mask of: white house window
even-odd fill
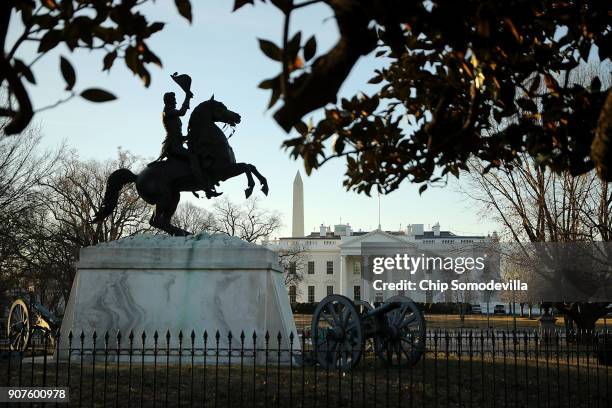
[[[296,302],[296,296],[297,292],[296,290],[296,286],[290,286],[289,289],[289,299],[291,304],[295,304]]]
[[[309,261],[308,264],[308,274],[314,274],[315,272],[315,265],[314,261]]]
[[[332,286],[327,286],[327,294],[328,296],[333,294],[334,292],[334,287]]]
[[[327,261],[326,266],[327,274],[333,274],[333,261]]]
[[[361,272],[361,266],[359,262],[354,262],[353,267],[353,272],[355,275],[359,275]]]
[[[361,290],[360,286],[354,286],[353,290],[354,294],[354,300],[357,301],[361,300]]]
[[[314,303],[315,301],[315,287],[313,286],[308,286],[308,302],[310,303]]]

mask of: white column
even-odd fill
[[[339,294],[346,296],[346,285],[347,287],[346,280],[346,256],[341,254],[340,259],[340,283]]]
[[[367,269],[363,266],[368,264],[369,260],[369,256],[362,256],[361,282],[361,299],[367,301],[371,303],[371,288],[365,278],[366,270]]]

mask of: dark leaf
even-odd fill
[[[61,31],[59,30],[49,30],[42,38],[39,44],[38,51],[39,53],[43,53],[48,51],[54,48],[58,45],[62,38]]]
[[[427,186],[429,185],[425,184],[419,187],[419,195],[420,195],[429,187]]]
[[[277,86],[272,89],[272,93],[271,97],[268,107],[269,110],[272,106],[274,106],[280,97],[281,92],[280,91],[280,86]]]
[[[110,70],[117,56],[117,52],[115,51],[111,51],[113,52],[110,52],[104,57],[103,62],[103,71]]]
[[[76,73],[74,69],[71,64],[65,57],[61,56],[60,59],[60,69],[63,77],[66,83],[66,90],[68,91],[72,90],[76,82]]]
[[[175,3],[178,10],[181,16],[182,16],[190,22],[192,22],[192,15],[191,4],[189,0],[175,0]]]
[[[343,137],[339,136],[335,139],[333,146],[333,148],[336,154],[342,154],[344,150],[345,146],[345,142]]]
[[[251,4],[252,5],[254,4],[254,0],[235,0],[234,7],[233,11],[235,11],[247,4]]]
[[[316,51],[317,45],[315,36],[313,34],[313,36],[309,38],[304,47],[304,57],[305,61],[308,61],[312,59],[316,53]]]
[[[288,13],[291,10],[292,6],[292,0],[271,0],[271,3],[274,5],[284,13]]]
[[[260,48],[265,55],[272,59],[276,61],[282,61],[282,53],[280,48],[276,45],[270,41],[263,39],[259,39]]]
[[[111,101],[117,99],[114,95],[107,91],[97,88],[90,88],[81,92],[80,96],[89,101],[98,103]]]
[[[288,53],[289,60],[293,60],[296,57],[300,47],[301,41],[301,33],[299,30],[288,43],[286,52]]]
[[[382,75],[377,75],[369,80],[368,83],[373,84],[377,84],[381,82],[382,82],[383,78]]]
[[[306,124],[302,121],[298,121],[294,126],[294,127],[299,134],[303,136],[306,136],[308,132],[308,128]]]
[[[24,76],[30,83],[35,84],[36,84],[35,78],[31,69],[27,66],[25,64],[22,60],[18,59],[14,59],[14,68],[16,72]]]
[[[279,86],[280,76],[279,74],[279,76],[262,81],[258,86],[261,89],[272,89],[277,86]]]
[[[166,23],[160,22],[155,22],[149,26],[149,32],[152,34],[162,30],[164,28],[165,24]]]
[[[131,46],[126,49],[125,54],[125,62],[127,66],[134,74],[138,74],[139,69],[139,65],[138,54],[136,48]]]

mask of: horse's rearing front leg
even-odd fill
[[[260,174],[255,166],[251,164],[248,164],[249,167],[251,172],[257,177],[262,187],[261,186],[261,190],[267,197],[269,190],[269,186],[268,188],[267,180],[264,176]]]
[[[247,177],[248,181],[248,186],[246,190],[245,188],[245,195],[247,199],[251,196],[255,185],[254,179],[253,179],[251,171],[250,166],[249,164],[241,163],[244,169],[244,172]]]

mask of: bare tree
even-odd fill
[[[255,198],[247,200],[240,205],[236,204],[225,198],[215,203],[213,212],[215,220],[214,232],[218,232],[237,237],[249,242],[259,242],[267,238],[274,232],[280,228],[282,224],[279,214],[276,212],[261,208],[257,199]]]
[[[28,257],[34,252],[30,246],[30,239],[32,232],[36,230],[36,220],[40,211],[40,204],[37,199],[42,179],[56,168],[64,152],[63,147],[53,150],[43,151],[40,147],[41,134],[37,127],[29,127],[18,137],[6,137],[0,138],[0,297],[7,293],[7,291],[24,285],[30,276],[35,275]],[[0,304],[5,303],[0,300]]]
[[[296,242],[291,244],[287,247],[278,251],[278,256],[279,262],[284,271],[284,282],[286,287],[288,288],[292,286],[299,287],[299,283],[303,281],[305,272],[307,267],[308,258],[306,249],[304,245]]]
[[[44,200],[52,219],[57,223],[62,226],[72,241],[82,247],[118,239],[122,237],[150,230],[148,222],[152,209],[147,203],[140,199],[134,185],[127,186],[120,196],[118,206],[104,222],[91,224],[94,213],[98,211],[102,203],[105,183],[110,173],[118,167],[136,167],[140,160],[129,152],[118,150],[118,159],[102,162],[94,160],[82,161],[73,153],[63,161],[60,170],[49,177],[45,183],[46,193]]]
[[[178,208],[173,217],[173,222],[180,228],[193,233],[196,233],[204,231],[213,231],[216,224],[215,219],[213,214],[205,209],[197,206],[189,202],[184,202],[179,204]]]
[[[468,165],[474,169],[471,187],[466,194],[481,203],[484,212],[490,214],[503,226],[502,237],[519,245],[522,254],[527,258],[531,256],[528,246],[535,243],[556,242],[564,243],[577,242],[609,242],[612,229],[610,214],[612,210],[612,193],[605,182],[598,178],[594,171],[580,176],[573,176],[567,173],[557,174],[543,169],[531,159],[524,157],[497,170],[481,175],[476,172],[484,170],[481,163],[473,161]],[[569,316],[582,328],[592,328],[596,320],[606,314],[608,303],[578,303],[559,303],[555,305],[560,311]],[[522,280],[526,271],[515,270],[511,273],[522,275]],[[525,258],[522,265],[528,265],[531,260]]]

